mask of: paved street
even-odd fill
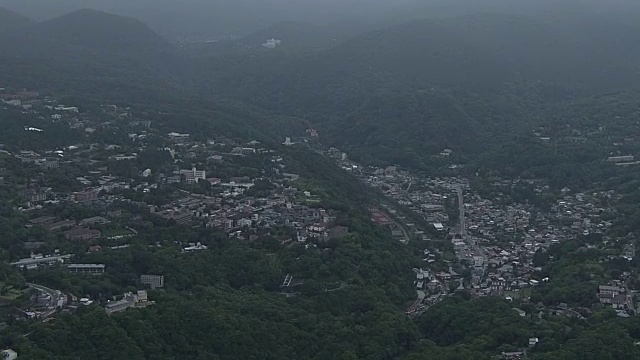
[[[39,291],[47,294],[51,297],[48,305],[46,306],[50,309],[54,309],[57,308],[59,304],[64,302],[64,294],[58,290],[56,290],[40,285],[31,283],[27,283],[28,286]]]

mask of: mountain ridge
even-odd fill
[[[441,146],[472,151],[522,130],[531,119],[542,114],[542,108],[553,102],[567,101],[580,96],[593,96],[613,91],[634,90],[640,83],[640,53],[634,47],[636,23],[615,24],[615,17],[583,18],[586,22],[565,23],[566,17],[557,17],[545,23],[529,16],[485,13],[445,19],[426,19],[392,26],[355,37],[326,50],[287,59],[264,58],[260,61],[217,65],[210,72],[210,87],[222,95],[241,100],[279,114],[311,119],[327,143],[368,158],[396,162],[399,157],[390,155],[394,144],[407,144],[404,153],[413,155],[404,163],[412,163]],[[592,36],[581,36],[586,30],[601,29],[597,43],[588,40]],[[604,45],[617,51],[601,51]],[[629,40],[626,47],[617,38]],[[387,151],[377,151],[382,145]]]
[[[195,0],[111,0],[107,1],[91,0],[0,0],[0,6],[24,13],[38,20],[44,20],[83,8],[93,8],[107,12],[136,17],[167,38],[192,37],[210,38],[219,35],[246,35],[282,21],[297,21],[323,23],[339,17],[353,18],[364,17],[368,14],[379,14],[394,6],[385,0],[326,0],[318,1],[274,0],[267,2],[260,0],[211,0],[207,1]]]
[[[0,47],[7,50],[0,55],[0,79],[24,86],[33,86],[38,83],[57,87],[56,91],[87,93],[109,93],[113,96],[122,96],[124,88],[129,88],[132,95],[144,88],[156,88],[168,91],[177,91],[186,87],[191,78],[188,64],[177,47],[169,43],[138,20],[89,9],[72,12],[60,17],[36,24],[18,32],[0,36]]]
[[[134,18],[117,15],[91,9],[81,9],[53,19],[41,22],[37,24],[40,32],[59,41],[64,41],[87,47],[102,47],[106,46],[126,49],[142,47],[146,49],[154,48],[169,47],[169,43],[140,21]]]
[[[295,58],[278,64],[271,62],[256,66],[257,71],[244,67],[231,74],[225,67],[226,74],[219,73],[222,83],[227,83],[231,77],[242,80],[238,83],[255,83],[255,92],[246,93],[246,87],[237,91],[225,85],[232,97],[247,95],[246,99],[253,101],[264,99],[259,105],[283,109],[287,106],[281,100],[291,103],[309,91],[308,85],[312,84],[316,97],[326,96],[340,104],[346,97],[372,93],[380,85],[399,84],[403,87],[412,85],[443,87],[486,89],[499,89],[509,83],[534,82],[582,87],[607,91],[612,89],[632,87],[640,82],[640,69],[634,60],[640,60],[640,54],[631,48],[616,56],[604,53],[588,42],[580,43],[565,34],[558,24],[544,24],[528,18],[491,14],[436,20],[428,19],[390,27],[355,37],[325,51]],[[618,33],[626,33],[628,29],[614,29],[601,40],[615,39]],[[274,95],[265,98],[264,92]],[[213,82],[218,82],[214,73]]]
[[[35,22],[29,18],[19,13],[3,7],[0,7],[0,34],[11,31],[16,31],[35,24]]]

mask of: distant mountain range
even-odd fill
[[[170,47],[169,43],[154,32],[141,22],[133,18],[108,14],[103,12],[87,9],[83,9],[37,24],[36,31],[53,41],[89,48],[112,51],[153,52],[166,52]]]
[[[9,83],[41,88],[49,86],[68,91],[79,91],[85,93],[123,93],[121,86],[140,89],[156,87],[171,89],[176,89],[183,85],[188,77],[188,68],[178,48],[168,42],[136,19],[109,14],[100,11],[83,9],[57,18],[38,23],[16,22],[21,25],[13,27],[12,31],[6,31],[0,34],[0,76]],[[18,20],[22,18],[14,16]]]
[[[503,86],[507,82],[535,81],[608,90],[624,89],[640,83],[640,18],[633,14],[593,15],[579,13],[567,15],[560,14],[542,19],[513,15],[480,14],[453,18],[423,20],[392,26],[378,31],[367,31],[371,25],[339,26],[330,27],[296,22],[279,23],[230,42],[233,46],[261,50],[261,44],[271,37],[282,40],[282,47],[289,50],[286,57],[239,54],[242,59],[217,57],[229,53],[223,46],[199,55],[210,57],[196,64],[196,77],[208,83],[206,88],[217,88],[216,83],[224,83],[223,93],[235,98],[266,101],[257,104],[284,109],[301,107],[297,98],[308,94],[312,85],[314,97],[351,107],[350,98],[361,100],[360,96],[392,84],[445,87],[483,88]],[[132,18],[84,9],[39,23],[6,9],[0,9],[0,43],[5,51],[0,58],[21,58],[51,62],[59,59],[61,64],[91,63],[126,70],[138,66],[141,74],[153,70],[153,76],[180,78],[193,64],[184,59],[188,53],[172,45],[141,22]],[[327,108],[323,100],[303,107]],[[304,50],[314,50],[312,55],[305,54]],[[247,89],[245,85],[254,82],[255,86]]]
[[[619,18],[598,17],[564,18],[545,23],[522,16],[484,14],[437,20],[421,20],[367,33],[340,43],[326,51],[278,62],[266,57],[237,67],[237,61],[222,67],[214,58],[211,63],[218,66],[219,83],[235,97],[243,97],[264,106],[286,111],[304,108],[308,111],[335,110],[345,104],[344,111],[351,111],[354,105],[351,101],[360,101],[369,94],[379,93],[381,89],[422,87],[451,88],[475,91],[499,90],[507,84],[526,82],[543,83],[597,91],[614,91],[638,87],[640,79],[640,22],[616,22]],[[309,94],[313,94],[314,102],[306,101]],[[235,91],[234,84],[244,85]],[[247,88],[248,82],[256,85]]]
[[[5,33],[9,31],[13,31],[32,25],[33,21],[25,16],[22,15],[10,10],[0,7],[0,34]]]
[[[548,16],[551,8],[554,13],[598,10],[611,12],[620,9],[640,9],[640,4],[634,0],[562,0],[373,0],[177,0],[0,0],[0,6],[18,12],[38,21],[48,20],[80,9],[89,8],[139,19],[158,33],[172,40],[178,37],[206,39],[221,35],[246,35],[277,23],[290,21],[321,24],[337,22],[369,22],[379,24],[401,23],[426,18],[462,16],[477,13],[494,13]]]
[[[371,159],[383,159],[394,162],[409,154],[415,159],[442,146],[474,151],[522,129],[535,118],[544,116],[546,106],[574,98],[640,88],[640,22],[633,21],[635,14],[594,15],[578,13],[541,18],[516,15],[478,14],[451,18],[420,20],[369,32],[339,43],[327,50],[297,57],[245,57],[245,61],[224,62],[225,58],[212,58],[209,86],[215,91],[274,112],[312,119],[327,141]]]
[[[328,23],[343,18],[352,20],[369,18],[373,16],[377,17],[410,0],[319,0],[309,1],[287,0],[115,0],[0,0],[0,6],[19,12],[39,21],[45,20],[84,8],[90,8],[115,14],[134,17],[144,22],[157,32],[169,38],[184,37],[205,38],[223,34],[245,35],[282,21],[294,21]]]
[[[327,142],[345,147],[351,152],[394,162],[404,160],[390,150],[402,143],[402,153],[411,155],[413,159],[442,147],[474,151],[501,136],[508,136],[540,116],[552,105],[585,97],[640,89],[640,12],[619,13],[561,12],[543,16],[480,14],[418,20],[371,31],[368,24],[349,27],[330,27],[298,22],[281,22],[245,37],[196,48],[172,44],[138,20],[93,10],[80,10],[38,24],[10,11],[0,11],[4,32],[0,27],[0,80],[28,87],[53,89],[118,99],[152,102],[181,95],[185,99],[224,99],[275,116],[299,119],[318,128]],[[274,49],[266,49],[260,45],[271,37],[283,41]],[[258,126],[270,127],[267,121]]]

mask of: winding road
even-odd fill
[[[60,291],[56,290],[40,285],[32,283],[27,283],[28,286],[41,292],[48,294],[51,298],[51,302],[50,302],[48,307],[51,309],[55,309],[60,301],[64,296]]]

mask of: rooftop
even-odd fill
[[[83,269],[81,268],[88,269],[104,269],[106,265],[102,264],[70,264],[66,266],[70,268],[76,268]]]

